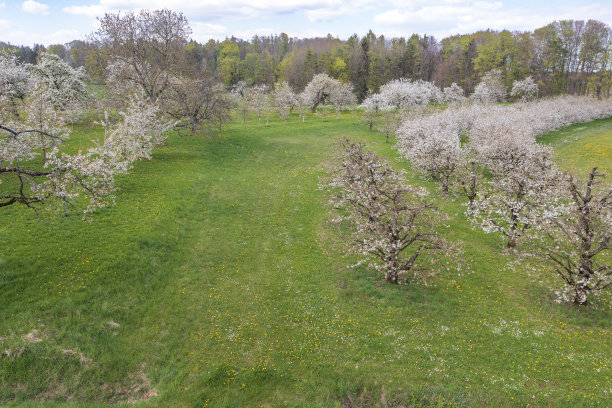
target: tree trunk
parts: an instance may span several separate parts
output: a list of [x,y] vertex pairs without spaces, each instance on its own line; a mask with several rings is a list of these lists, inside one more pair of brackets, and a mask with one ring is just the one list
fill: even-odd
[[317,108],[319,104],[319,102],[316,103],[311,106],[311,112],[314,114],[315,113]]
[[516,247],[516,239],[514,235],[513,235],[508,238],[507,247],[507,248],[511,249],[515,249]]

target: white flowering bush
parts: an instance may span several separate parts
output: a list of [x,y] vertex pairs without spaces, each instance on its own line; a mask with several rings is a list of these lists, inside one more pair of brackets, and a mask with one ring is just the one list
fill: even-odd
[[370,132],[371,131],[375,122],[377,119],[381,111],[390,109],[391,108],[387,103],[386,99],[380,94],[372,94],[365,99],[360,106],[365,110],[365,115],[364,117],[369,127]]
[[538,86],[530,75],[522,81],[514,81],[510,96],[517,98],[520,98],[521,101],[525,101],[532,100],[537,97],[538,91]]
[[484,104],[489,104],[497,102],[504,102],[506,97],[507,91],[506,87],[503,82],[501,70],[491,70],[484,74],[479,83],[476,87],[471,97],[476,102]]
[[460,86],[453,82],[450,86],[443,89],[442,92],[442,98],[443,102],[452,104],[457,103],[463,103],[466,99],[464,91]]
[[[583,97],[565,96],[554,98],[505,106],[475,104],[456,106],[426,116],[416,115],[404,121],[397,131],[397,139],[398,147],[403,156],[410,160],[414,167],[441,182],[443,189],[447,191],[454,172],[459,167],[465,165],[464,160],[481,163],[494,169],[508,168],[519,169],[527,150],[540,148],[535,144],[537,136],[574,123],[585,122],[612,116],[612,102]],[[462,135],[468,139],[466,143],[460,144]]]
[[340,112],[344,108],[356,105],[357,99],[353,91],[353,85],[346,83],[341,83],[341,82],[336,85],[336,89],[330,96],[330,102],[334,107],[336,111],[336,116],[338,120]]
[[442,92],[433,83],[421,80],[412,81],[404,78],[400,78],[389,82],[380,88],[380,94],[387,104],[394,107],[396,110],[405,109],[412,109],[419,106],[423,106],[433,102],[441,102],[443,98]]
[[160,119],[160,108],[155,104],[150,103],[143,94],[137,94],[130,97],[127,109],[119,114],[122,119],[115,124],[110,124],[107,119],[101,123],[105,128],[105,137],[103,143],[88,152],[92,155],[97,155],[106,159],[107,164],[117,172],[126,172],[134,162],[140,159],[151,159],[151,153],[154,148],[163,145],[166,138],[165,132],[172,129],[174,123],[165,121]]
[[460,133],[457,122],[450,120],[450,115],[441,115],[421,116],[404,122],[398,131],[397,142],[400,153],[409,160],[415,168],[429,175],[435,180],[440,182],[444,192],[448,192],[451,177],[463,159],[463,153],[460,142]]

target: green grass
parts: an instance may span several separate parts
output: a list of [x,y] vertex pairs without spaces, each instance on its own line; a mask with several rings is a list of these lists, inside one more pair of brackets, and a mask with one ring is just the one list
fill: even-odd
[[565,167],[583,173],[590,171],[593,165],[598,165],[603,172],[608,174],[612,169],[612,118],[608,118],[586,123],[579,123],[542,136],[538,140],[543,143],[551,145],[554,149],[558,157],[558,161]]
[[[347,113],[338,120],[331,114],[326,123],[309,116],[304,125],[294,114],[287,125],[274,119],[269,128],[253,119],[244,130],[238,120],[216,138],[171,136],[151,161],[138,162],[131,174],[120,178],[117,205],[97,212],[89,224],[79,216],[38,218],[24,207],[3,208],[0,215],[0,404],[15,406],[72,406],[95,407],[131,401],[149,407],[339,407],[362,399],[364,406],[374,406],[383,399],[411,406],[606,406],[612,392],[610,320],[609,309],[561,306],[520,267],[509,268],[501,238],[473,230],[463,215],[463,206],[442,196],[434,184],[411,174],[411,181],[428,187],[447,214],[456,215],[446,230],[450,240],[463,242],[467,268],[441,277],[430,286],[391,286],[364,267],[346,268],[355,258],[345,257],[337,247],[335,231],[328,225],[324,193],[317,188],[335,140],[342,135],[365,141],[372,150],[389,158],[396,167],[408,168],[381,133],[371,132]],[[581,147],[589,135],[567,142],[562,130],[544,139],[579,166],[610,166],[610,154],[574,155],[571,146]],[[90,139],[92,129],[77,127],[71,148]],[[595,122],[609,137],[601,136],[608,145],[612,120]],[[34,330],[38,343],[23,337]]]

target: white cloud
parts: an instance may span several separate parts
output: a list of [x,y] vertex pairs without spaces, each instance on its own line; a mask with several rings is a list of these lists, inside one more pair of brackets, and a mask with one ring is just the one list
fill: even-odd
[[202,22],[194,22],[190,24],[192,31],[192,38],[197,41],[204,42],[212,38],[215,39],[221,39],[226,37],[228,31],[226,26],[217,24],[210,24]]
[[383,29],[385,35],[395,34],[409,28],[410,32],[403,32],[404,36],[414,32],[422,34],[433,34],[439,38],[460,33],[468,33],[486,29],[531,30],[545,25],[555,20],[568,19],[584,19],[595,18],[605,22],[611,20],[612,9],[596,4],[585,6],[560,8],[546,8],[544,11],[525,7],[506,7],[501,1],[467,1],[447,0],[445,1],[417,1],[403,5],[396,3],[394,9],[379,13],[374,18],[374,22]]
[[74,40],[83,39],[84,35],[77,30],[69,29],[58,30],[49,34],[45,34],[42,41],[41,39],[41,35],[30,31],[16,30],[4,30],[2,41],[10,42],[10,43],[18,45],[24,45],[43,44],[46,46],[53,44],[64,44]]
[[[334,37],[338,37],[338,34],[334,31],[324,31],[308,29],[306,30],[295,31],[289,30],[290,31],[285,31],[287,35],[291,38],[300,38],[298,39],[307,38],[324,38],[328,36],[328,34]],[[284,30],[280,30],[276,32],[279,33]]]
[[0,2],[0,8],[2,8],[6,7],[6,3],[2,2]]
[[345,15],[353,14],[356,9],[350,9],[346,7],[336,7],[332,8],[321,8],[310,10],[306,10],[306,15],[311,22],[329,21],[334,19],[337,17]]
[[[408,36],[413,33],[435,35],[438,39],[458,33],[468,33],[485,29],[531,30],[560,19],[585,19],[594,18],[609,24],[612,22],[612,7],[602,0],[563,0],[562,5],[547,7],[540,2],[527,0],[508,1],[500,0],[221,0],[81,0],[64,3],[79,4],[70,6],[63,4],[63,20],[47,19],[46,27],[32,26],[34,19],[22,23],[18,21],[11,29],[22,31],[28,34],[18,42],[49,42],[48,36],[41,34],[42,29],[48,32],[62,28],[80,27],[81,38],[99,27],[99,23],[94,17],[102,17],[105,13],[130,10],[167,8],[184,13],[189,20],[194,40],[205,41],[211,38],[221,40],[232,35],[249,40],[254,34],[271,35],[285,32],[292,37],[325,37],[329,31],[345,39],[354,32],[363,35],[371,28],[376,34],[383,34],[387,37],[398,36]],[[38,12],[53,12],[52,8],[40,2],[19,0],[24,11],[27,3],[34,10],[33,5],[39,5]],[[4,20],[0,22],[0,32],[5,39],[9,33],[9,18],[3,15]],[[75,25],[62,23],[58,21],[74,21]],[[0,0],[0,8],[8,1]],[[57,4],[44,0],[38,0],[52,5]],[[36,39],[32,34],[38,30]]]
[[255,28],[251,29],[240,30],[236,32],[229,33],[228,36],[234,35],[236,37],[241,39],[248,40],[252,39],[255,35],[262,36],[268,36],[280,33],[279,29],[275,28]]
[[49,14],[49,7],[47,4],[41,3],[31,0],[27,0],[22,3],[21,7],[22,11],[33,14],[40,14],[45,15]]
[[2,29],[4,30],[9,28],[13,26],[14,25],[13,22],[12,22],[8,20],[0,19],[0,29]]
[[64,44],[74,40],[82,39],[83,37],[81,33],[77,30],[71,29],[64,29],[62,30],[58,30],[47,36],[46,35],[45,42],[47,44]]
[[342,6],[346,0],[229,0],[225,1],[211,0],[194,1],[190,0],[101,0],[96,4],[64,7],[63,11],[70,14],[83,15],[90,17],[98,17],[109,11],[118,10],[157,9],[166,8],[183,12],[189,17],[196,20],[205,20],[209,21],[220,18],[229,19],[238,19],[251,18],[265,14],[281,14],[297,12],[303,10],[333,9]]
[[106,13],[112,10],[110,10],[101,5],[90,5],[86,6],[71,6],[62,8],[62,11],[69,14],[86,16],[91,18],[102,17]]

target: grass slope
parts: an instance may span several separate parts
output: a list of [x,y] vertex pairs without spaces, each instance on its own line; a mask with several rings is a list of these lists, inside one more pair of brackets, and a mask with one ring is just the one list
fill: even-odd
[[[463,241],[471,272],[461,271],[444,277],[431,287],[385,285],[366,268],[347,269],[349,262],[333,244],[335,235],[326,223],[325,197],[317,187],[336,137],[348,136],[365,141],[372,150],[391,159],[395,166],[408,168],[380,133],[372,132],[347,114],[339,120],[310,118],[303,125],[296,116],[287,124],[273,120],[269,128],[253,119],[244,130],[237,122],[215,139],[171,136],[166,147],[157,150],[152,161],[139,162],[131,174],[121,178],[117,205],[98,212],[88,224],[77,215],[39,219],[29,210],[17,207],[2,209],[0,219],[0,402],[12,406],[97,406],[136,401],[138,406],[221,407],[303,407],[374,406],[382,400],[420,406],[606,406],[612,393],[610,318],[609,311],[558,305],[522,268],[508,268],[501,238],[473,230],[462,214],[464,207],[441,196],[434,184],[414,177],[437,196],[445,212],[457,215],[446,230],[450,239]],[[543,138],[576,166],[589,168],[593,159],[602,167],[611,169],[609,148],[612,120],[574,126]],[[84,143],[92,130],[78,127],[73,144]],[[588,157],[574,154],[589,142]]]

